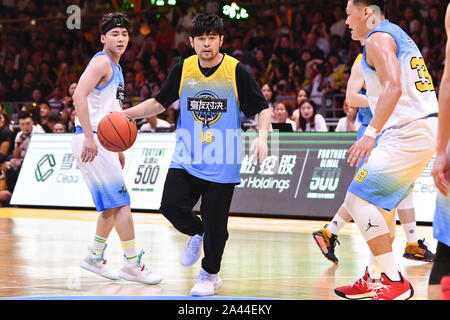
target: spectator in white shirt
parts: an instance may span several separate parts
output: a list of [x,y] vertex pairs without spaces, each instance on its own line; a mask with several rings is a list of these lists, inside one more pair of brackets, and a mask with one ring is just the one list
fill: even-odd
[[299,108],[303,101],[309,99],[309,94],[307,90],[302,88],[298,91],[296,99],[296,108],[293,113],[292,118],[292,120],[297,121],[298,117],[299,119],[300,112],[300,108]]
[[357,108],[352,107],[348,105],[346,101],[344,102],[344,106],[343,108],[346,115],[346,116],[341,118],[338,122],[335,132],[357,132],[360,126],[360,124],[358,120],[357,119]]
[[292,131],[296,131],[297,127],[296,122],[290,119],[289,120],[290,111],[283,102],[278,101],[274,103],[274,109],[275,123],[284,123],[291,124],[292,128]]
[[315,102],[309,99],[302,102],[300,106],[300,115],[297,121],[297,130],[305,132],[328,132],[328,128],[324,118],[322,115],[317,113],[317,106]]

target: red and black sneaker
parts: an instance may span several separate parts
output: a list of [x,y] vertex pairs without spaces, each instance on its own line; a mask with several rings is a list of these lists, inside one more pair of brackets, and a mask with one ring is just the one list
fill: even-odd
[[413,296],[414,292],[413,288],[409,281],[404,278],[399,271],[400,281],[393,281],[388,278],[383,272],[381,275],[381,281],[377,282],[373,282],[368,284],[368,288],[372,291],[374,295],[372,300],[408,300]]
[[337,295],[344,298],[352,300],[368,299],[374,297],[374,292],[369,288],[369,284],[375,281],[371,279],[368,272],[367,267],[363,276],[352,283],[350,285],[338,287],[334,290]]
[[442,300],[450,300],[450,275],[449,275],[442,277],[440,284],[441,286],[442,296]]

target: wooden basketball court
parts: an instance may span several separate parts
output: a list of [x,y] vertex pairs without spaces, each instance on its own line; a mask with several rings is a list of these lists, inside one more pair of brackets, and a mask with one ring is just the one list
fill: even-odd
[[[154,299],[189,298],[189,292],[196,280],[200,266],[200,261],[191,267],[184,267],[178,262],[187,237],[178,232],[159,214],[133,213],[135,223],[137,245],[147,253],[142,258],[150,270],[163,276],[163,281],[158,285],[142,285],[121,280],[111,281],[79,268],[79,263],[84,256],[95,232],[96,211],[7,208],[0,208],[0,298],[49,297],[65,299],[76,296],[82,299],[111,296],[117,298],[133,296]],[[229,224],[230,235],[223,257],[221,275],[224,285],[218,290],[216,298],[230,297],[247,299],[258,298],[323,300],[340,299],[333,291],[336,286],[348,284],[363,273],[368,257],[368,248],[353,222],[344,228],[339,237],[341,245],[335,249],[341,264],[335,266],[323,257],[310,233],[324,226],[325,221],[230,217]],[[406,242],[402,227],[397,225],[397,237],[394,248],[399,266],[414,287],[415,293],[413,299],[427,299],[427,285],[432,263],[414,262],[401,257]],[[113,268],[120,269],[122,261],[122,249],[117,235],[114,230],[108,240],[108,248],[105,256]],[[418,226],[419,237],[425,237],[430,249],[435,250],[436,242],[432,237],[432,227]]]

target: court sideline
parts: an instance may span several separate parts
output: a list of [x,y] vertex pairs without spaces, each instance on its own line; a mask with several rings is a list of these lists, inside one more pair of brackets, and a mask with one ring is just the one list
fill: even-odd
[[[83,270],[78,266],[94,233],[97,215],[94,211],[9,208],[0,208],[0,297],[81,297],[130,297],[156,299],[188,298],[189,291],[197,278],[200,262],[189,268],[181,266],[179,259],[187,237],[180,234],[159,214],[133,213],[136,229],[137,245],[145,251],[144,262],[151,270],[163,276],[163,282],[155,286],[147,286],[124,281],[111,281]],[[334,287],[347,284],[362,273],[368,258],[367,247],[356,226],[352,223],[343,228],[339,239],[342,244],[335,249],[341,263],[336,267],[323,257],[310,234],[324,225],[324,221],[238,217],[230,217],[229,224],[230,235],[223,259],[221,274],[224,284],[217,292],[217,298],[325,300],[340,299],[333,292]],[[399,265],[414,287],[415,293],[414,299],[426,299],[428,278],[432,264],[410,261],[401,257],[406,241],[401,226],[397,226],[397,238],[394,244],[394,251]],[[111,266],[117,269],[121,267],[122,251],[117,234],[113,231],[108,241],[106,257]],[[428,226],[418,226],[419,237],[425,237],[430,249],[435,250],[436,242],[432,237],[432,228]]]

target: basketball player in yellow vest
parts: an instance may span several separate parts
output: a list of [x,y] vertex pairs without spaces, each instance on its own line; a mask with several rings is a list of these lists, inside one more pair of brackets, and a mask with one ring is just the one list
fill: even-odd
[[[258,85],[252,74],[236,59],[219,52],[224,39],[222,21],[217,15],[199,14],[193,21],[193,26],[190,37],[190,43],[196,54],[176,64],[156,97],[124,111],[129,116],[134,119],[146,117],[165,111],[174,101],[180,100],[180,114],[177,125],[175,150],[165,183],[160,210],[176,229],[190,237],[186,245],[181,258],[182,265],[191,267],[200,257],[203,243],[204,257],[201,262],[201,269],[196,283],[189,293],[194,296],[214,295],[222,283],[219,273],[223,253],[228,236],[227,224],[230,206],[235,186],[240,183],[240,155],[241,151],[240,127],[240,111],[248,117],[258,114],[259,130],[258,136],[253,145],[256,149],[255,160],[264,160],[268,153],[267,140],[271,117],[271,113]],[[200,218],[191,211],[201,196]]]

